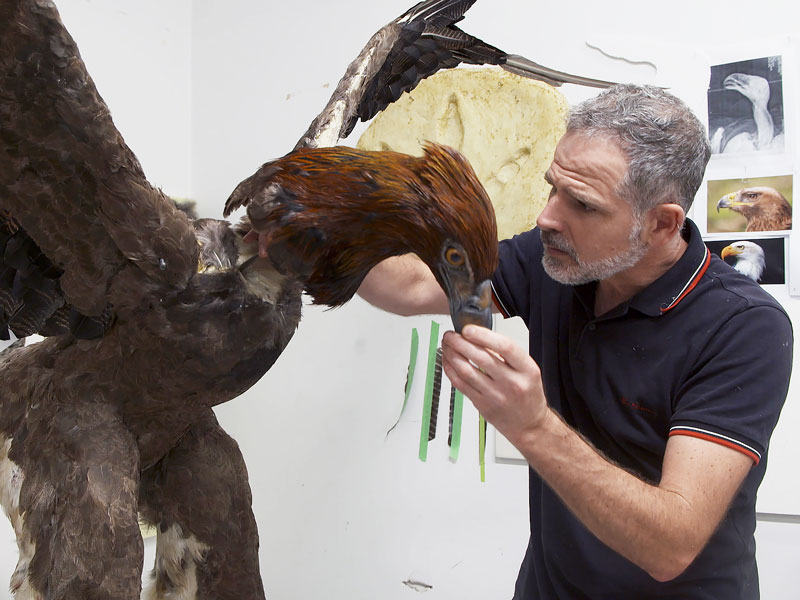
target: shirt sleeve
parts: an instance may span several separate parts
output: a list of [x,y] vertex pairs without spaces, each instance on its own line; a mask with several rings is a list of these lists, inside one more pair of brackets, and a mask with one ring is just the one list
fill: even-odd
[[537,228],[515,236],[508,240],[501,241],[499,247],[499,266],[492,279],[492,284],[494,299],[496,304],[505,317],[521,316],[527,323],[528,309],[531,299],[531,289],[534,278],[531,273],[531,266],[541,263],[541,239]]
[[720,328],[701,352],[695,368],[678,391],[676,406],[670,426],[670,435],[688,435],[721,444],[746,454],[757,464],[766,451],[770,437],[775,426],[786,397],[792,365],[793,334],[791,324],[786,314],[774,306],[756,306],[747,309],[735,315]]

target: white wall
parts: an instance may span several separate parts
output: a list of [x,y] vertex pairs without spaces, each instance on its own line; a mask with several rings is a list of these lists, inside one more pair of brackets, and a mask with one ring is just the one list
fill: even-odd
[[[357,299],[343,309],[327,312],[308,307],[295,339],[264,379],[244,396],[217,409],[222,424],[239,442],[248,464],[260,531],[262,572],[269,597],[279,600],[316,597],[339,599],[402,599],[419,593],[401,583],[412,578],[434,586],[427,598],[509,597],[527,538],[526,469],[520,465],[493,463],[490,447],[486,484],[478,481],[476,414],[467,411],[461,460],[451,465],[441,442],[431,447],[427,464],[416,459],[420,424],[419,388],[395,432],[384,437],[400,411],[411,327],[419,327],[422,346],[427,339],[429,318],[404,319],[379,312]],[[222,204],[236,183],[265,161],[288,152],[323,104],[345,67],[375,29],[411,6],[406,0],[315,2],[296,5],[265,0],[193,1],[62,0],[57,4],[122,132],[142,162],[148,177],[170,194],[197,198],[204,216],[220,216]],[[563,70],[616,80],[654,82],[671,87],[704,116],[707,78],[701,55],[710,46],[740,39],[753,46],[751,2],[732,0],[724,5],[677,0],[657,13],[629,0],[543,4],[526,0],[483,0],[471,8],[463,28],[498,46]],[[757,532],[764,598],[782,600],[796,597],[796,573],[800,567],[800,524],[762,521]],[[789,1],[768,0],[759,4],[759,15],[769,15],[769,25],[786,33],[798,26]],[[777,485],[765,512],[785,512],[779,506],[800,506],[796,485]],[[0,542],[0,582],[7,581],[15,563],[11,529]],[[797,456],[791,428],[779,432],[783,453],[773,452],[772,463],[791,466]],[[585,45],[587,41],[637,61],[654,61],[657,67],[611,59]],[[570,102],[593,92],[565,86]],[[800,423],[794,391],[788,421]]]

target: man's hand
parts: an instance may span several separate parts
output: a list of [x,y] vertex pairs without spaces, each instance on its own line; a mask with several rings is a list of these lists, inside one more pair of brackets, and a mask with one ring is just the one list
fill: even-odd
[[448,331],[444,336],[442,344],[444,369],[452,384],[469,398],[481,414],[515,446],[524,446],[526,438],[533,436],[549,412],[542,385],[540,369],[527,352],[507,337],[485,328],[470,325],[464,328],[462,335]]

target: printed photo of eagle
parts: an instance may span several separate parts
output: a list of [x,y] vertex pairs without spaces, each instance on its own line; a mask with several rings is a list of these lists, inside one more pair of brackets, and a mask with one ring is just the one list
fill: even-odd
[[764,231],[779,231],[792,229],[792,207],[783,195],[777,190],[771,187],[750,187],[722,196],[716,204],[716,209],[727,208],[743,216],[746,220],[745,232]]
[[299,324],[303,292],[320,304],[337,307],[349,300],[370,268],[388,256],[413,252],[427,263],[449,296],[454,325],[491,322],[488,281],[497,263],[497,235],[491,203],[464,157],[445,147],[430,144],[422,157],[331,147],[360,119],[368,119],[434,71],[464,62],[499,64],[552,82],[605,83],[561,74],[496,49],[453,26],[475,1],[423,1],[379,31],[349,68],[327,106],[290,154],[267,163],[233,190],[224,213],[246,206],[247,217],[237,224],[215,219],[191,220],[146,179],[140,164],[119,133],[52,1],[6,0],[0,8],[0,336],[42,334],[46,340],[0,353],[0,502],[13,523],[20,555],[10,586],[17,598],[133,600],[140,597],[144,550],[137,515],[157,528],[156,566],[147,598],[265,598],[258,563],[258,538],[246,468],[237,444],[218,424],[211,407],[237,397],[259,380],[279,357]]
[[764,251],[760,245],[754,242],[745,240],[741,240],[728,245],[723,248],[720,253],[720,257],[724,260],[728,257],[732,257],[734,269],[757,282],[760,280],[766,266],[765,255]]
[[[784,146],[784,135],[782,131],[778,132],[769,109],[770,95],[770,83],[765,77],[744,73],[732,73],[723,80],[723,89],[737,91],[750,102],[751,114],[731,121],[715,129],[710,137],[713,153],[725,153],[782,150]],[[777,107],[782,112],[782,104]]]
[[711,252],[719,256],[736,271],[762,285],[784,285],[787,280],[786,257],[786,239],[782,237],[761,237],[746,239],[710,239],[705,242]]

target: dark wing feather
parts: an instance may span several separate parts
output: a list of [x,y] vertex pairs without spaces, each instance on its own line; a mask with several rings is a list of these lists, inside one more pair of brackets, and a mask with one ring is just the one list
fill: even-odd
[[418,3],[403,14],[397,20],[401,22],[417,19],[423,19],[429,22],[433,25],[448,26],[456,23],[462,20],[466,11],[478,0],[427,0]]
[[461,63],[501,65],[505,62],[506,53],[461,30],[455,25],[476,0],[439,0],[419,3],[395,21],[400,25],[399,36],[380,69],[369,82],[356,113],[345,130],[343,137],[349,135],[358,120],[367,121],[399,98],[404,92],[413,90],[421,80],[443,69],[455,67]]
[[330,146],[349,135],[359,120],[368,121],[406,92],[413,90],[421,80],[443,69],[455,67],[462,63],[499,65],[506,70],[556,86],[567,83],[597,87],[609,87],[611,82],[571,75],[540,65],[521,56],[509,54],[455,27],[476,0],[423,0],[373,35],[356,58],[348,67],[325,108],[314,120],[294,148]]
[[[124,142],[84,66],[75,43],[64,28],[53,4],[34,0],[8,0],[0,4],[0,210],[5,223],[13,223],[18,241],[6,240],[5,255],[9,244],[20,244],[46,257],[44,282],[37,279],[40,269],[24,273],[34,290],[41,283],[44,296],[31,292],[40,304],[26,330],[36,323],[48,323],[58,331],[57,323],[80,323],[79,330],[109,322],[108,291],[114,276],[132,262],[157,285],[181,288],[196,269],[197,245],[191,225],[164,194],[148,184],[138,160]],[[6,312],[9,293],[24,297],[16,312],[28,305],[19,267],[15,269],[16,290],[2,292]],[[5,258],[0,270],[8,280],[10,266]]]
[[51,263],[34,242],[10,215],[0,211],[0,339],[9,340],[9,329],[19,338],[35,333],[44,327],[46,322],[63,308],[64,301],[57,281],[62,272]]
[[570,83],[595,87],[609,87],[611,82],[572,75],[546,67],[518,55],[509,54],[458,28],[455,24],[463,19],[465,13],[476,0],[436,0],[419,3],[394,22],[402,25],[396,41],[390,50],[384,63],[368,84],[355,116],[351,118],[342,137],[349,135],[358,120],[367,121],[395,101],[405,92],[413,90],[421,80],[443,69],[455,67],[462,63],[477,65],[498,65],[516,74],[546,82],[553,86]]

